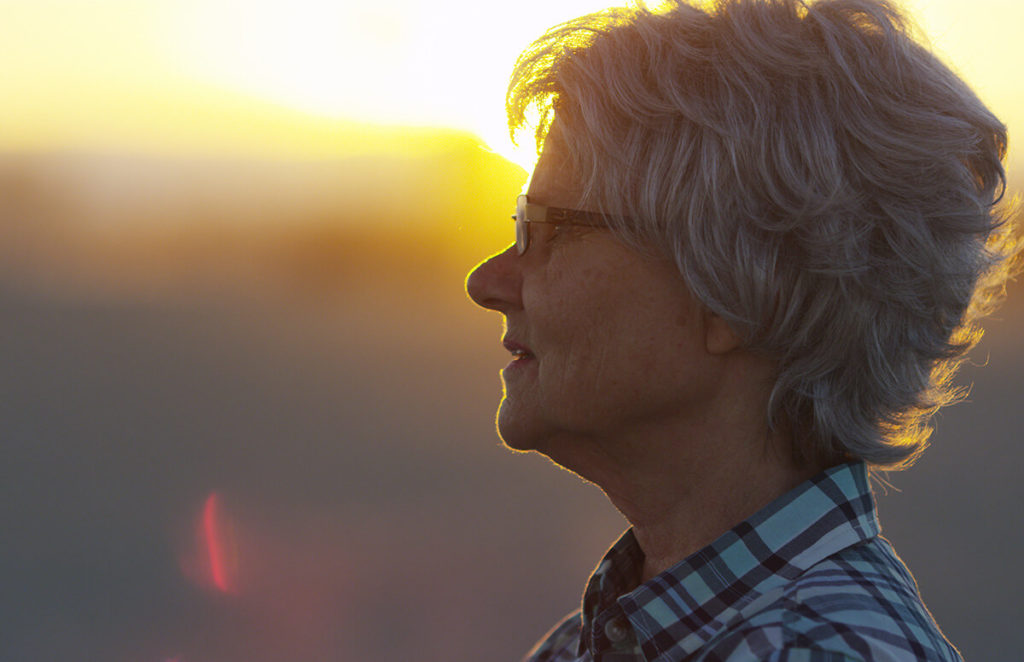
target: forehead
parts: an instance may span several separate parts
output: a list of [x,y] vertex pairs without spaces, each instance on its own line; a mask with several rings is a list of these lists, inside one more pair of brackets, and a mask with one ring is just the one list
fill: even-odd
[[532,201],[545,205],[569,208],[577,208],[583,197],[583,186],[572,165],[568,152],[557,123],[554,123],[548,133],[541,153],[530,179],[527,193]]

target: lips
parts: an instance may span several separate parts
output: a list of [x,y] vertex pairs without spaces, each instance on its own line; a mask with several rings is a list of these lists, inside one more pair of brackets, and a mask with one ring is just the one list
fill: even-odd
[[519,362],[534,359],[535,357],[529,348],[525,345],[509,338],[505,338],[503,341],[503,346],[513,355],[513,362]]

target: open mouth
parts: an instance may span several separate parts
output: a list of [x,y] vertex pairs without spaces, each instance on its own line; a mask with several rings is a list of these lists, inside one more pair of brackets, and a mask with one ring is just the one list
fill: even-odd
[[525,345],[507,339],[503,341],[503,346],[512,354],[512,363],[522,363],[531,360],[535,358],[534,354]]

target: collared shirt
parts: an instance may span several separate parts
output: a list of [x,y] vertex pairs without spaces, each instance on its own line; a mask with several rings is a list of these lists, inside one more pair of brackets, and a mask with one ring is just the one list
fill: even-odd
[[960,655],[942,634],[919,597],[914,579],[888,542],[878,535],[880,529],[864,463],[854,462],[834,467],[795,488],[674,567],[641,584],[644,555],[630,529],[612,546],[588,582],[581,608],[556,626],[525,658],[526,662],[761,662],[845,662],[962,661]]

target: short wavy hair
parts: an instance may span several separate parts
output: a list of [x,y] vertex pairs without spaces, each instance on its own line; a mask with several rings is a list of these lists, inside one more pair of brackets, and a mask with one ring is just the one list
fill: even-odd
[[950,379],[981,333],[976,321],[995,305],[1020,251],[1007,205],[998,205],[1005,192],[1006,128],[963,82],[922,45],[908,20],[885,0],[722,0],[698,7],[677,2],[654,12],[641,5],[591,14],[552,28],[519,57],[510,82],[506,106],[512,134],[535,122],[539,151],[554,119],[584,189],[580,204],[613,216],[613,230],[637,248],[656,250],[674,259],[694,296],[741,334],[747,348],[777,360],[777,372],[767,411],[768,430],[788,429],[798,461],[858,457],[877,469],[903,469],[926,447],[935,410],[963,396]]

